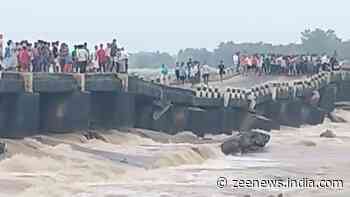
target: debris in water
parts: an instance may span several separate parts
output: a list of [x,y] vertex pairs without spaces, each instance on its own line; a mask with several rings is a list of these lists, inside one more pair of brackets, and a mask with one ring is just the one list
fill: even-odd
[[320,137],[329,138],[335,138],[336,136],[336,135],[333,131],[329,130],[327,130],[321,134]]

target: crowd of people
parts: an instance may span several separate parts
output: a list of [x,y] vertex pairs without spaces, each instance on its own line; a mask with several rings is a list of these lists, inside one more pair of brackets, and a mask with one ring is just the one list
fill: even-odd
[[[251,74],[254,74],[259,76],[266,75],[282,75],[291,76],[306,75],[310,76],[321,71],[326,71],[339,70],[340,68],[339,63],[336,57],[336,53],[330,57],[325,54],[321,55],[289,55],[267,54],[242,55],[239,53],[234,53],[230,67],[235,68],[236,72],[244,76]],[[181,81],[183,84],[187,81],[193,84],[203,82],[204,84],[208,84],[210,73],[217,73],[222,81],[225,74],[225,65],[223,60],[221,60],[217,67],[211,67],[205,63],[202,64],[198,61],[193,61],[191,57],[187,62],[176,62],[175,69],[175,76],[177,81]],[[166,79],[168,74],[168,70],[166,66],[162,64],[161,73],[163,84]]]
[[328,57],[326,54],[320,55],[289,55],[267,54],[244,55],[240,55],[240,53],[233,54],[233,64],[239,73],[246,75],[250,73],[254,73],[258,75],[267,74],[282,74],[290,76],[303,75],[311,75],[317,73],[322,70],[325,71],[336,70],[340,69],[339,63],[336,57],[336,52],[332,57]]
[[[175,76],[177,81],[181,81],[183,85],[184,84],[186,80],[192,83],[193,84],[200,82],[201,80],[206,84],[208,84],[211,71],[209,65],[204,62],[202,65],[199,61],[193,61],[192,58],[188,58],[190,59],[185,63],[186,62],[176,62],[175,69]],[[224,71],[225,67],[223,63],[223,61],[221,61],[219,66],[219,70],[220,76],[224,74]],[[162,64],[162,69],[161,73],[162,77],[161,77],[163,80],[166,79],[166,74],[168,73],[163,72],[165,67],[167,66],[163,65]]]
[[4,71],[35,72],[63,72],[67,73],[74,72],[84,73],[89,72],[108,72],[127,73],[128,69],[128,54],[124,48],[119,48],[117,44],[117,40],[113,39],[111,43],[96,45],[91,52],[87,43],[75,45],[71,50],[67,43],[61,43],[58,41],[54,42],[50,42],[39,40],[33,44],[27,41],[15,42],[9,40],[5,49],[0,69]]

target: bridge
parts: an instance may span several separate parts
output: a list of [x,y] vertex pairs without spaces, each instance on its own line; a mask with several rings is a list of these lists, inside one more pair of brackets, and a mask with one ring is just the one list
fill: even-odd
[[[303,77],[291,78],[278,76],[262,77],[253,76],[243,77],[232,74],[222,83],[213,80],[208,87],[201,87],[192,89],[187,86],[166,86],[150,81],[146,81],[137,77],[124,74],[106,73],[71,74],[61,73],[16,73],[4,72],[0,74],[0,137],[17,138],[50,132],[58,133],[73,132],[77,130],[106,129],[133,127],[148,129],[174,134],[181,131],[191,131],[200,136],[209,133],[213,134],[230,133],[234,130],[247,130],[257,128],[268,130],[277,129],[282,125],[298,127],[304,124],[318,124],[322,122],[326,114],[334,109],[336,101],[350,101],[350,72],[346,71],[324,72],[307,79]],[[322,95],[317,105],[310,104],[309,99],[315,89]],[[255,108],[257,115],[249,112],[250,94],[255,95]]]

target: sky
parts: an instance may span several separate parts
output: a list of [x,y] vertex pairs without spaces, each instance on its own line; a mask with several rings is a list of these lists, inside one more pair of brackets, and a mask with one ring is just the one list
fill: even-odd
[[116,37],[120,45],[126,47],[129,52],[146,51],[163,51],[175,54],[179,49],[188,48],[207,48],[211,50],[223,41],[246,42],[266,42],[276,44],[300,43],[300,31],[310,28],[334,29],[339,37],[345,40],[350,40],[350,0],[334,0],[330,1],[320,0],[191,0],[57,0],[0,0],[0,32],[4,34],[5,39],[20,40],[35,40],[39,39],[48,40],[61,40],[70,43],[81,43],[86,41],[91,45],[109,41]]

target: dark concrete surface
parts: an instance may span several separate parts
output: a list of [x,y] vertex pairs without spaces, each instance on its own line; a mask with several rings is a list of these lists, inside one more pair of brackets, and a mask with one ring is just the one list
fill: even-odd
[[39,130],[39,94],[33,94],[23,93],[21,94],[0,94],[0,136],[2,137],[19,138],[36,134]]
[[60,92],[58,93],[67,92],[71,92],[76,91],[80,89],[80,85],[79,85],[77,80],[74,78],[73,74],[59,73],[32,73],[33,77],[32,86],[34,92],[43,93],[51,93]]
[[88,73],[90,74],[85,74],[85,91],[98,92],[120,92],[122,89],[122,80],[118,78],[116,74],[112,73]]

